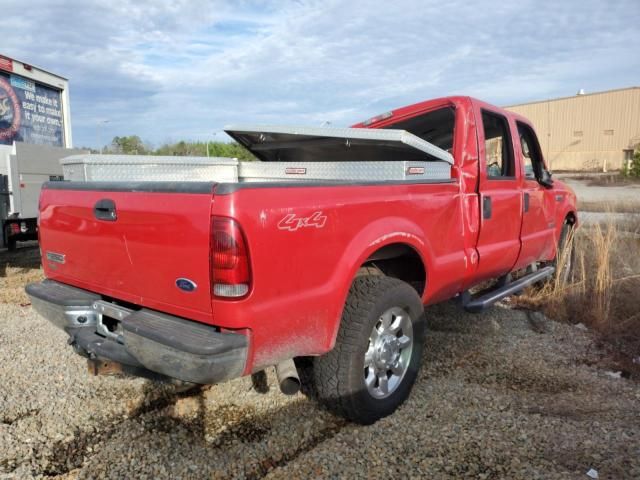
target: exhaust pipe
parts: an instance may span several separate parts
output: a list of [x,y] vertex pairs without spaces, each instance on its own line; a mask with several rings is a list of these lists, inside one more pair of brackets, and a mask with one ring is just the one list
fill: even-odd
[[287,395],[294,395],[300,390],[301,384],[296,367],[292,358],[276,365],[276,374],[281,392]]

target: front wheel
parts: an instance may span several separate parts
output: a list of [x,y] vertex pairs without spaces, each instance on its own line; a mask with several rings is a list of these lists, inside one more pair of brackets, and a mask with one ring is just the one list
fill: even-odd
[[355,278],[347,299],[334,349],[313,361],[313,381],[319,400],[333,412],[357,423],[369,424],[394,412],[407,398],[415,381],[420,366],[424,342],[425,323],[423,306],[420,297],[410,285],[397,279],[383,276],[366,275]]

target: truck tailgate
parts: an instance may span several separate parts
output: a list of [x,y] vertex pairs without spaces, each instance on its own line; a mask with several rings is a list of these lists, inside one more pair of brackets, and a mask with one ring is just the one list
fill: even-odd
[[118,183],[113,184],[57,182],[44,185],[40,201],[40,231],[43,263],[46,277],[118,299],[202,321],[211,321],[211,308],[209,256],[212,183],[173,184],[161,182],[140,184]]

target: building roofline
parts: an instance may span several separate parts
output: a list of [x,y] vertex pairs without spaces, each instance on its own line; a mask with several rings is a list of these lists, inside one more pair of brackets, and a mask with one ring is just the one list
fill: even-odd
[[543,103],[551,102],[570,99],[590,96],[603,94],[622,91],[629,90],[640,89],[640,86],[632,86],[630,87],[626,87],[608,90],[577,95],[568,96],[549,99],[541,100],[537,100],[529,102],[524,102],[505,106],[502,108],[511,108],[521,106]]
[[32,63],[22,61],[22,60],[14,58],[4,54],[0,53],[0,56],[6,58],[15,62],[18,62],[23,65],[27,65],[42,72],[53,76],[65,81],[69,82],[69,79],[58,74],[50,71]]

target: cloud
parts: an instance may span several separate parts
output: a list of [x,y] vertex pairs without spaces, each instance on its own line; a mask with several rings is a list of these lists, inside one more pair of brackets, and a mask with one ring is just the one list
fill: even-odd
[[635,0],[606,3],[594,1],[540,2],[481,2],[373,1],[223,2],[114,0],[110,2],[73,1],[62,2],[38,1],[3,6],[3,53],[70,77],[73,126],[75,145],[95,145],[97,122],[109,118],[103,136],[135,134],[155,143],[178,138],[210,138],[226,124],[243,122],[319,124],[326,120],[335,125],[346,125],[394,107],[448,94],[468,94],[503,105],[572,94],[581,88],[592,91],[638,84],[640,35],[640,4]]

